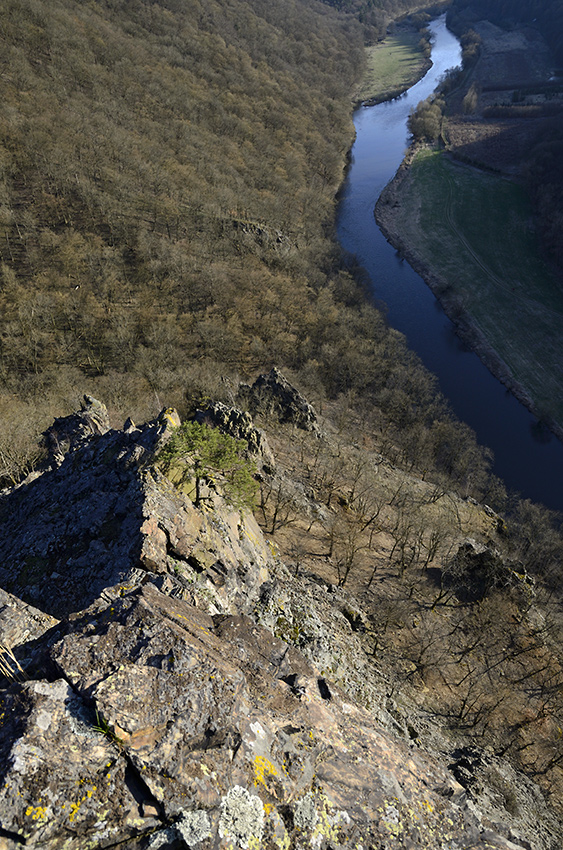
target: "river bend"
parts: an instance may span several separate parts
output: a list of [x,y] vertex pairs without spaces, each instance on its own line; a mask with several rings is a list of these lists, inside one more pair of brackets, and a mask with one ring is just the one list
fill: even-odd
[[447,70],[460,64],[461,52],[459,42],[446,28],[444,15],[430,24],[433,39],[432,66],[426,75],[404,95],[390,102],[358,108],[354,115],[356,138],[351,154],[351,163],[341,197],[337,223],[339,240],[345,250],[355,255],[370,277],[375,297],[386,304],[389,323],[406,335],[410,347],[417,352],[428,369],[437,375],[440,387],[456,414],[474,429],[480,443],[491,448],[495,455],[494,471],[512,489],[551,508],[563,510],[563,444],[539,426],[535,418],[488,370],[475,354],[466,348],[429,288],[386,240],[375,222],[374,207],[380,193],[394,175],[405,154],[408,142],[407,121],[410,109],[433,92],[440,78]]

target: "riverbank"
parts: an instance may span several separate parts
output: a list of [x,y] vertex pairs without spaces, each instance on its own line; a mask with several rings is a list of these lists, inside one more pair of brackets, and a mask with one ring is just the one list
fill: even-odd
[[426,42],[420,30],[404,25],[402,29],[389,36],[382,42],[366,48],[366,69],[361,85],[354,94],[353,101],[355,106],[365,105],[370,106],[399,97],[426,74],[432,63],[421,45],[427,43],[429,52],[429,42]]
[[[375,208],[375,219],[387,241],[392,245],[428,285],[465,344],[474,351],[489,370],[519,401],[539,419],[546,424],[557,437],[563,441],[563,426],[542,414],[526,387],[515,378],[510,368],[490,342],[477,321],[464,306],[463,300],[445,277],[437,272],[405,236],[402,220],[402,202],[411,177],[411,166],[416,155],[422,149],[422,145],[412,145],[393,179],[382,192]],[[412,214],[409,220],[416,227]]]

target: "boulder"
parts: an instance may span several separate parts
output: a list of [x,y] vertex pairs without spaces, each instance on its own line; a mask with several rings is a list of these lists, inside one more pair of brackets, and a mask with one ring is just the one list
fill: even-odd
[[58,848],[100,848],[112,844],[115,837],[132,838],[140,830],[149,828],[158,822],[153,818],[144,819],[139,808],[127,761],[119,752],[111,737],[103,733],[100,720],[64,679],[28,681],[1,694],[0,776],[2,780],[0,795],[0,847],[4,850],[18,850],[23,845],[54,850]]
[[17,597],[0,588],[0,644],[11,648],[38,638],[58,623],[57,619],[32,606],[27,604]]
[[238,396],[253,415],[257,413],[277,417],[281,423],[290,423],[301,429],[308,431],[318,431],[316,412],[296,388],[292,386],[278,369],[274,367],[267,375],[260,375],[252,385],[240,384]]
[[484,544],[469,538],[458,547],[457,551],[445,566],[442,578],[443,583],[452,587],[459,598],[465,601],[476,601],[484,598],[490,590],[496,587],[507,586],[514,583],[515,578],[519,575],[505,560],[498,551]]

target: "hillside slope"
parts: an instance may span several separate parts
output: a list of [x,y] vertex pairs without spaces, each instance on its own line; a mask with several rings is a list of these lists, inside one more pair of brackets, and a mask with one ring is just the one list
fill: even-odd
[[[469,430],[450,416],[433,380],[365,294],[359,270],[342,258],[332,238],[333,213],[353,130],[348,99],[362,66],[362,30],[354,17],[310,0],[229,2],[9,0],[0,10],[3,43],[0,218],[0,480],[0,572],[1,745],[0,846],[153,846],[303,846],[444,847],[554,850],[560,846],[561,712],[559,581],[563,548],[557,519],[534,505],[509,500]],[[255,450],[257,498],[253,513],[228,502],[222,474],[212,468],[192,482],[196,462],[183,456],[178,481],[157,455],[179,422],[164,402],[245,439]],[[314,406],[309,405],[273,365],[280,365]],[[505,520],[482,502],[513,511]],[[56,417],[40,447],[35,439]]]
[[[373,624],[385,609],[364,594],[362,599],[308,571],[287,569],[274,542],[284,546],[284,536],[266,539],[248,510],[237,509],[225,499],[221,477],[206,477],[205,499],[200,506],[162,474],[160,459],[178,431],[173,412],[145,425],[108,430],[104,406],[88,397],[81,411],[55,423],[56,433],[65,435],[44,472],[1,496],[2,521],[13,528],[13,536],[2,535],[2,577],[29,602],[0,591],[1,737],[0,841],[6,850],[21,846],[75,849],[123,845],[133,848],[236,847],[356,847],[358,841],[376,848],[535,850],[559,847],[560,829],[537,784],[511,766],[508,760],[451,728],[411,691],[399,668],[386,667],[390,640]],[[334,450],[334,437],[322,430],[331,423],[318,418],[315,430],[304,430],[287,399],[303,400],[277,373],[285,398],[261,385],[260,393],[287,428]],[[288,467],[268,451],[261,476],[289,482]],[[470,517],[491,525],[481,507],[458,504],[462,523]],[[230,408],[230,427],[244,423],[248,437],[257,432],[250,418]],[[337,564],[337,555],[324,559],[328,570]],[[39,512],[57,519],[41,525]],[[309,507],[322,505],[308,494]],[[377,634],[378,654],[369,644]],[[34,599],[48,614],[29,604]]]
[[236,3],[133,3],[26,0],[1,5],[0,26],[4,45],[0,92],[5,108],[0,136],[1,186],[0,223],[1,290],[0,299],[0,478],[12,483],[34,466],[36,437],[61,410],[74,410],[84,390],[104,398],[117,422],[130,414],[141,420],[156,414],[165,400],[187,414],[193,402],[211,393],[228,401],[229,383],[278,365],[291,370],[320,399],[347,395],[373,416],[407,462],[454,476],[463,486],[469,456],[477,489],[486,487],[486,458],[479,459],[471,433],[451,420],[432,380],[370,301],[345,264],[332,237],[334,210],[353,130],[349,97],[363,64],[362,32],[355,18],[312,0]]
[[289,286],[314,305],[315,293],[302,274],[329,262],[323,231],[330,219],[352,133],[347,95],[362,65],[362,46],[358,26],[319,3],[226,3],[78,3],[73,0],[2,4],[0,28],[4,45],[0,92],[6,110],[1,132],[2,194],[0,253],[3,264],[2,309],[2,372],[7,388],[39,373],[56,383],[52,368],[73,367],[92,377],[132,371],[147,389],[166,389],[186,359],[212,358],[233,368],[251,368],[266,356],[289,356],[295,342],[290,328],[271,327],[270,310],[288,312]]

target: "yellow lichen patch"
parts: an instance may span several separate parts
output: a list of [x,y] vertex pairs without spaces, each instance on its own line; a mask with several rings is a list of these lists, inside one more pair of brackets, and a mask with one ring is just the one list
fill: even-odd
[[262,784],[267,790],[266,777],[270,775],[277,776],[278,772],[274,765],[266,758],[262,756],[256,756],[254,760],[254,771],[255,775],[254,784],[257,787]]
[[47,813],[47,806],[40,806],[34,807],[29,805],[26,810],[25,815],[32,818],[34,820],[39,820],[45,818]]
[[77,803],[71,803],[70,806],[70,810],[69,819],[72,823],[80,807],[80,805],[81,801]]
[[[260,546],[261,542],[257,534],[250,528],[245,523],[244,527],[240,526],[239,531],[243,533],[249,540],[252,543],[256,546]],[[270,548],[274,547],[272,543]],[[238,536],[242,537],[242,533]]]
[[384,815],[382,818],[381,823],[390,834],[396,837],[398,837],[403,830],[403,825],[401,821],[401,814],[394,804],[386,802]]
[[286,832],[281,839],[274,837],[274,841],[280,850],[289,850],[291,842],[289,835]]
[[273,541],[269,540],[266,540],[267,544],[270,550],[273,557],[275,558],[279,558],[280,554],[279,548],[276,545]]
[[324,839],[330,843],[339,843],[339,837],[338,832],[339,828],[351,822],[347,812],[336,810],[325,795],[321,793],[316,796],[316,819],[312,830],[310,843],[314,847],[320,847]]
[[[81,798],[77,801],[69,804],[70,811],[68,816],[71,823],[73,822],[82,804],[87,800],[91,799],[97,789],[97,786],[91,786]],[[85,784],[86,780],[80,780],[79,783],[81,785]],[[64,809],[68,806],[65,802],[62,807]]]
[[434,812],[434,808],[430,802],[426,800],[423,799],[420,803],[421,808],[424,808],[427,812],[432,813]]
[[[307,736],[305,741],[300,738],[295,741],[295,745],[297,749],[302,749],[311,750],[315,745],[315,738],[313,733],[310,729],[306,734]],[[305,739],[305,734],[303,736]]]

